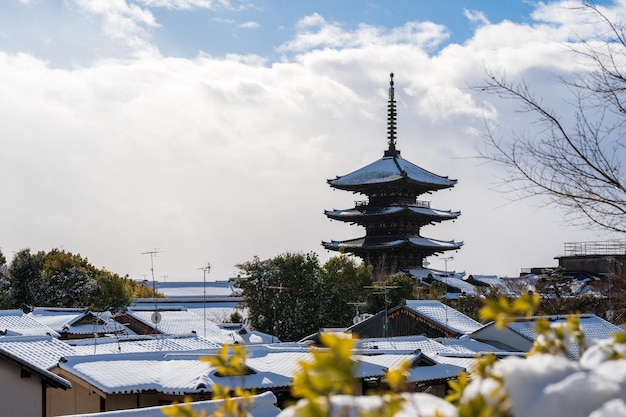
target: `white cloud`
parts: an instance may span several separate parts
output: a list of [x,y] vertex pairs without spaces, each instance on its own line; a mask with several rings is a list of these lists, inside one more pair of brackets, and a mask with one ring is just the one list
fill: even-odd
[[464,9],[464,14],[465,16],[470,22],[479,24],[484,25],[486,25],[490,23],[485,14],[481,11],[466,9]]
[[[235,269],[233,265],[257,255],[263,258],[287,251],[316,251],[324,258],[332,255],[322,251],[320,240],[358,237],[362,229],[327,220],[322,209],[351,207],[356,196],[331,190],[324,180],[349,172],[380,157],[386,145],[386,95],[389,71],[395,73],[398,108],[398,145],[404,157],[431,171],[459,179],[457,188],[428,196],[434,207],[463,211],[458,222],[427,228],[425,235],[443,239],[465,240],[466,244],[449,267],[473,273],[515,273],[519,267],[553,265],[564,241],[594,239],[560,225],[560,212],[536,209],[527,202],[510,204],[492,189],[497,169],[467,157],[475,155],[484,114],[506,126],[523,127],[528,123],[513,112],[512,104],[490,96],[475,96],[467,85],[482,78],[483,65],[492,65],[541,88],[540,93],[560,93],[549,72],[574,68],[566,58],[562,42],[568,31],[557,23],[520,26],[509,22],[483,25],[464,45],[445,45],[446,28],[428,23],[411,22],[391,30],[365,25],[350,31],[315,14],[301,20],[296,36],[280,48],[292,58],[272,63],[257,55],[200,56],[195,59],[164,58],[156,53],[149,32],[159,24],[148,10],[122,1],[93,3],[77,0],[76,4],[100,21],[105,31],[120,40],[131,39],[134,50],[151,52],[131,59],[105,59],[75,69],[57,69],[33,54],[0,52],[2,150],[0,154],[2,250],[7,254],[25,247],[47,250],[60,246],[88,257],[94,264],[138,278],[149,271],[149,260],[140,253],[156,248],[166,251],[155,260],[155,276],[168,275],[173,279],[200,279],[203,263],[212,262],[211,279],[226,279]],[[432,259],[433,267],[443,267],[443,261]]]
[[247,21],[249,22],[245,22],[239,25],[240,28],[249,29],[256,29],[260,28],[260,24],[257,22]]
[[418,47],[432,48],[438,45],[449,36],[443,26],[428,22],[409,22],[399,27],[390,30],[380,27],[362,24],[354,31],[344,30],[338,23],[329,23],[320,15],[315,13],[300,20],[296,27],[298,31],[296,38],[278,47],[279,52],[300,52],[320,48],[357,48],[372,45],[394,45],[408,43]]

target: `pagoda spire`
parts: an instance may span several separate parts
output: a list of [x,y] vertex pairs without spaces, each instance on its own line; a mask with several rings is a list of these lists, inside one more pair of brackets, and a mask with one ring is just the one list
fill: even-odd
[[384,156],[387,157],[395,157],[399,155],[400,151],[396,149],[396,106],[394,90],[394,83],[393,79],[394,75],[392,72],[390,75],[390,82],[388,102],[388,115],[387,119],[388,123],[387,129],[388,137],[388,142],[389,148],[385,151]]

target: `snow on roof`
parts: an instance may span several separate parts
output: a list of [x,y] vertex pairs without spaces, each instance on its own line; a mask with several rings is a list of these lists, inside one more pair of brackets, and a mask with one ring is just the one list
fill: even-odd
[[35,320],[31,317],[23,313],[23,310],[2,310],[0,313],[0,336],[17,336],[21,335],[26,336],[42,336],[49,335],[59,337],[59,334],[49,327]]
[[51,336],[16,336],[12,337],[6,337],[0,338],[0,352],[8,353],[35,367],[48,370],[55,366],[61,357],[68,355],[74,354],[73,348],[65,343]]
[[473,279],[482,283],[495,287],[499,287],[501,284],[501,279],[496,275],[484,275],[472,274],[470,275],[469,275],[468,279]]
[[391,351],[395,350],[406,351],[414,351],[419,350],[430,356],[434,354],[445,352],[456,352],[453,348],[447,347],[436,341],[423,336],[400,336],[402,337],[377,338],[357,339],[356,344],[357,349],[376,349],[384,351]]
[[325,214],[331,217],[339,218],[344,217],[356,217],[375,216],[388,215],[407,211],[419,214],[423,216],[427,216],[443,220],[456,218],[460,215],[460,211],[440,210],[418,205],[390,205],[392,206],[378,207],[362,206],[357,208],[353,208],[341,210],[326,210]]
[[490,352],[491,353],[504,353],[505,351],[489,344],[475,340],[465,334],[459,338],[446,338],[440,339],[441,343],[459,352],[468,354],[477,355]]
[[[118,323],[113,320],[110,312],[91,312],[84,309],[54,308],[36,307],[28,316],[60,333],[77,334],[84,335],[89,334],[116,333],[126,329],[122,328]],[[86,318],[89,323],[79,323]]]
[[204,317],[205,311],[207,319],[215,323],[225,323],[229,321],[233,313],[239,313],[244,321],[247,320],[249,313],[249,309],[246,307],[242,307],[239,302],[218,302],[212,303],[206,302],[206,310],[203,303],[187,304],[187,310],[196,313],[199,317]]
[[222,344],[194,335],[179,335],[175,336],[151,335],[143,336],[117,337],[106,337],[87,339],[68,340],[66,343],[72,346],[74,350],[74,355],[86,355],[116,353],[147,352],[163,352],[190,351],[214,349],[220,348]]
[[[340,395],[330,396],[330,403],[328,407],[329,412],[327,417],[337,417],[371,415],[381,415],[380,410],[385,409],[385,401],[389,401],[378,395],[354,396]],[[422,393],[405,393],[400,395],[404,398],[401,409],[397,412],[396,416],[424,417],[437,415],[449,417],[458,415],[456,408],[449,402],[433,395]],[[278,417],[295,417],[304,414],[302,408],[307,402],[300,402],[283,410]]]
[[365,236],[359,238],[341,241],[322,242],[328,248],[338,248],[343,247],[352,248],[369,247],[367,248],[386,247],[391,247],[404,245],[408,243],[420,247],[434,249],[435,252],[460,248],[464,242],[445,241],[418,236],[409,237],[399,236],[369,237]]
[[[69,415],[65,417],[146,417],[165,416],[164,409],[171,407],[169,404],[165,406],[145,407],[143,408],[84,414]],[[276,396],[271,392],[265,392],[260,394],[251,396],[252,402],[249,417],[276,417],[281,411],[276,405]],[[190,406],[200,415],[203,411],[206,416],[215,415],[218,405],[222,404],[224,400],[211,400],[205,401],[192,402]]]
[[276,343],[281,341],[277,337],[263,332],[251,330],[241,323],[221,323],[217,325],[228,339],[229,335],[232,339],[233,343],[244,343],[248,345],[253,344],[259,344]]
[[[244,388],[263,390],[272,388],[289,386],[295,374],[300,368],[300,361],[313,359],[308,345],[284,344],[266,345],[247,346],[246,351],[248,355],[246,366],[253,371],[242,380],[219,376],[207,362],[199,361],[202,357],[218,355],[219,349],[190,352],[143,352],[119,354],[118,353],[80,356],[67,356],[57,365],[62,369],[82,379],[105,393],[131,393],[149,390],[178,395],[210,391],[215,383],[228,387],[238,385]],[[385,367],[366,361],[357,361],[357,378],[384,376],[386,371]]]
[[[450,286],[458,289],[464,292],[468,295],[477,295],[476,287],[468,282],[462,279],[463,274],[455,273],[438,273],[438,271],[426,269],[413,269],[408,272],[412,275],[418,276],[422,278],[431,278],[438,281]],[[429,272],[424,276],[425,271]]]
[[396,181],[406,177],[415,182],[435,187],[437,189],[452,187],[457,181],[437,175],[422,168],[404,159],[399,155],[395,157],[384,157],[373,162],[366,166],[346,175],[327,181],[333,186],[341,188],[361,185],[385,183]]
[[[613,334],[623,331],[621,328],[593,314],[583,314],[578,316],[580,319],[580,326],[585,335],[586,339],[590,341],[602,340],[611,338]],[[522,318],[518,319],[508,325],[509,328],[531,340],[535,340],[536,334],[533,324],[540,316],[527,318]],[[567,323],[567,318],[571,315],[552,315],[543,317],[547,318],[551,325],[561,325]]]
[[463,334],[468,334],[482,327],[483,325],[464,314],[436,300],[406,300],[406,306],[410,309],[452,331]]
[[195,333],[204,337],[206,330],[206,337],[222,338],[222,332],[216,324],[208,320],[205,322],[203,317],[189,311],[159,311],[160,316],[160,320],[158,324],[152,323],[152,316],[155,310],[149,311],[140,311],[129,309],[126,313],[130,316],[146,325],[157,329],[164,334],[188,334]]
[[[443,379],[447,379],[456,377],[466,369],[453,365],[438,363],[433,365],[425,366],[415,366],[410,369],[409,373],[408,382],[419,382]],[[421,353],[415,353],[411,354],[393,354],[371,355],[358,355],[354,357],[361,362],[367,362],[378,365],[390,370],[397,368],[405,361],[414,361],[420,357]]]
[[[227,281],[198,281],[178,282],[174,281],[160,282],[156,282],[156,290],[168,297],[203,297],[206,292],[207,298],[218,297],[224,297],[239,296],[242,291],[234,286],[235,280]],[[145,284],[152,288],[152,284],[148,282]]]

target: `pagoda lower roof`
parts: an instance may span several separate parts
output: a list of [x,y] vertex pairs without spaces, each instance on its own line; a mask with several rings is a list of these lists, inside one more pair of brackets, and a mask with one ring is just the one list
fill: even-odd
[[424,249],[433,253],[459,249],[463,244],[463,242],[447,241],[438,240],[419,236],[367,236],[350,240],[339,241],[321,242],[326,249],[333,250],[339,250],[344,249],[349,251],[354,250],[364,250],[385,249],[407,247],[411,247],[417,249]]
[[435,174],[420,167],[404,159],[398,154],[394,156],[386,156],[366,166],[346,175],[337,177],[336,179],[328,180],[328,183],[335,188],[352,191],[357,191],[368,187],[405,181],[424,190],[420,192],[424,192],[438,190],[453,187],[457,181]]
[[326,210],[325,215],[333,219],[345,221],[352,221],[357,222],[361,219],[383,216],[399,216],[406,215],[423,217],[435,221],[441,221],[455,219],[461,214],[460,211],[442,210],[433,209],[429,207],[412,205],[393,205],[382,207],[373,207],[364,205],[348,209],[338,210]]

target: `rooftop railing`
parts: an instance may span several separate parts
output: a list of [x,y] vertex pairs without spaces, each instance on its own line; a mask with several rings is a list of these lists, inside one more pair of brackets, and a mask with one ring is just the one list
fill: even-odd
[[[428,208],[432,207],[431,206],[431,201],[415,200],[415,205],[419,207]],[[361,200],[353,202],[355,203],[355,207],[366,206],[369,204],[369,200]]]
[[564,250],[565,256],[574,256],[597,255],[626,255],[626,241],[590,241],[588,242],[568,242],[564,243]]

